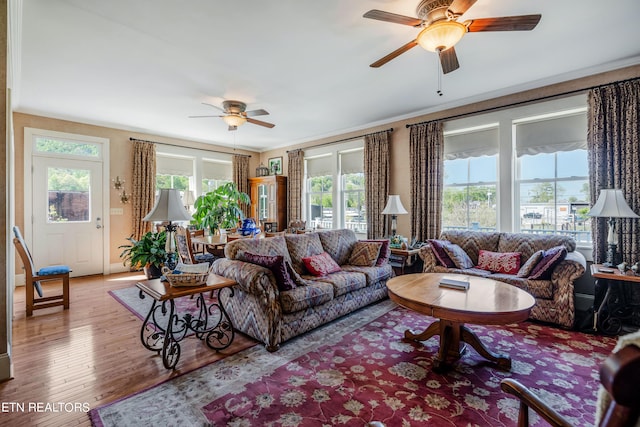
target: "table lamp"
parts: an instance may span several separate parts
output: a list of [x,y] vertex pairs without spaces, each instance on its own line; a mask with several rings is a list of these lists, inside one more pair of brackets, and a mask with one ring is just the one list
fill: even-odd
[[621,189],[602,189],[596,202],[587,215],[594,217],[608,217],[608,232],[607,239],[608,247],[605,266],[610,267],[618,264],[617,255],[618,236],[615,227],[616,224],[614,218],[636,218],[640,217],[628,206]]
[[403,206],[399,195],[389,195],[387,203],[385,207],[381,213],[385,215],[391,215],[391,237],[396,236],[397,224],[397,214],[406,214],[408,213]]
[[175,245],[174,234],[177,226],[172,221],[190,221],[193,217],[186,211],[178,189],[159,189],[160,192],[156,200],[155,205],[151,211],[143,219],[144,221],[161,222],[169,221],[165,227],[167,235],[165,250],[167,254],[166,265],[169,269],[173,270],[176,264],[175,259]]
[[191,190],[185,190],[183,193],[182,200],[186,210],[190,212],[190,207],[194,205],[195,201],[195,196],[193,191]]

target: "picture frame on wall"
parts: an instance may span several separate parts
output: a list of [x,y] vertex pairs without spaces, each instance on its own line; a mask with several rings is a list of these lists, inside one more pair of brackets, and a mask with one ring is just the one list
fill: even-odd
[[283,159],[283,157],[277,157],[273,158],[268,159],[268,166],[271,173],[271,174],[276,175],[282,175],[283,171],[282,165]]

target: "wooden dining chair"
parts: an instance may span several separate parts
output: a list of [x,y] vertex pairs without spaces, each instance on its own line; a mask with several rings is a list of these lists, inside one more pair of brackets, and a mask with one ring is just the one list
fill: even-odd
[[[22,261],[25,274],[26,296],[26,316],[32,316],[34,310],[58,306],[62,305],[64,310],[69,309],[70,300],[69,295],[69,276],[71,269],[65,265],[54,265],[42,268],[36,272],[31,254],[26,244],[18,227],[14,225],[13,230],[15,236],[13,242]],[[50,281],[62,281],[62,293],[57,295],[45,296],[40,282],[47,282]],[[37,291],[38,297],[34,296]]]
[[207,262],[207,263],[212,264],[216,257],[209,253],[198,254],[194,254],[192,250],[191,234],[184,226],[178,226],[175,233],[176,245],[180,259],[184,264],[195,264]]
[[[192,245],[191,245],[193,253],[196,254],[202,254],[206,253],[204,245],[195,243],[194,244],[192,240]],[[190,230],[190,238],[204,236],[205,234],[205,230],[203,229],[197,229],[195,230]]]
[[[640,393],[638,393],[638,384],[640,384],[640,348],[635,345],[627,345],[609,356],[600,368],[600,381],[607,393],[601,392],[597,403],[601,406],[601,417],[598,426],[607,427],[635,426],[639,419],[640,411]],[[525,427],[529,425],[529,407],[552,426],[563,427],[573,426],[572,424],[525,386],[515,380],[508,378],[501,381],[502,390],[515,396],[520,400],[520,409],[517,427]]]

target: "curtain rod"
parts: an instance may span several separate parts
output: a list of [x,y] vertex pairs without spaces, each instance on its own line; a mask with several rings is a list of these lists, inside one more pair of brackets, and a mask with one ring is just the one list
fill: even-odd
[[[298,148],[301,149],[310,149],[338,143],[352,140],[372,135],[383,132],[393,132],[393,128],[390,128],[385,130],[359,135],[330,142],[320,144],[302,148]],[[286,153],[288,153],[296,150],[287,150]]]
[[[542,101],[586,92],[590,90],[601,88],[610,85],[623,83],[640,79],[637,77],[627,79],[608,83],[570,91],[529,100],[516,102],[497,107],[491,107],[479,110],[473,112],[457,114],[458,115],[446,116],[435,120],[445,121],[446,120],[451,120],[479,114],[517,106],[530,103]],[[406,124],[405,127],[408,128],[428,123],[434,120],[429,120],[411,124]]]
[[144,140],[136,138],[130,137],[130,141],[137,141],[150,143],[168,146],[170,146],[182,148],[187,148],[194,149],[211,152],[215,153],[235,155],[247,157],[252,157],[251,155],[243,154],[232,153],[216,150],[197,148],[187,147],[180,145],[161,142],[152,141],[148,140]]

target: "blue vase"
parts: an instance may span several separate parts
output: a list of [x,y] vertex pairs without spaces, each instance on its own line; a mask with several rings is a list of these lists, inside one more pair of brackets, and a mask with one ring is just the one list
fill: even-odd
[[253,218],[245,218],[242,223],[242,227],[238,229],[238,231],[241,235],[246,236],[257,234],[261,231],[256,226],[256,224]]

